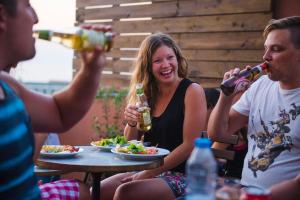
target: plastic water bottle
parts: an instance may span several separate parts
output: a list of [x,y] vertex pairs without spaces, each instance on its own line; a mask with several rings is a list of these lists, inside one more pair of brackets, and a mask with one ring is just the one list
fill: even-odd
[[215,200],[215,196],[216,180],[217,177],[216,172],[216,162],[210,148],[211,144],[210,140],[206,138],[198,138],[195,142],[195,146],[193,151],[190,157],[187,162],[186,170],[187,178],[187,191],[186,200]]

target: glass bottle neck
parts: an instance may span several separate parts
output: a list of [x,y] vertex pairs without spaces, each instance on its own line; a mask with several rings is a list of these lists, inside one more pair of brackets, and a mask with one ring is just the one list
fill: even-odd
[[148,104],[146,96],[143,94],[139,95],[137,95],[137,99],[141,107],[142,106],[147,106],[148,108]]

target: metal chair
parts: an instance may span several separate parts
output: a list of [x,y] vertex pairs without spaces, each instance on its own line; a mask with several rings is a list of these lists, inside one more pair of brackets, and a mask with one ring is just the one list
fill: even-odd
[[[215,157],[215,158],[229,160],[233,160],[235,155],[235,152],[233,150],[219,149],[211,148],[213,153]],[[238,142],[239,137],[236,135],[231,135],[231,137],[230,138],[226,138],[218,140],[214,140],[211,142],[217,142],[232,145],[236,145]],[[204,138],[208,138],[208,135],[206,131],[202,131],[201,133],[201,137]]]

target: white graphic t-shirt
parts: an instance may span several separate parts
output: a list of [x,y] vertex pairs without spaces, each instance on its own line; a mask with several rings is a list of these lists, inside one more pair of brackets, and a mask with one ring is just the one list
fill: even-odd
[[300,171],[300,88],[289,90],[280,89],[279,82],[272,81],[265,75],[260,78],[243,94],[241,98],[233,107],[233,109],[249,118],[248,125],[248,152],[245,158],[241,184],[246,185],[267,188],[275,184],[285,180],[294,178]]

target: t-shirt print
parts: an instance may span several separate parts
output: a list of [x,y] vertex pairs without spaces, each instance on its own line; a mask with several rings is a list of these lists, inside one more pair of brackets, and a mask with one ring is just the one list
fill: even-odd
[[[279,113],[278,114],[279,118],[276,120],[267,122],[262,119],[260,114],[260,123],[263,128],[263,131],[257,133],[250,135],[250,139],[254,140],[254,145],[249,149],[253,151],[251,157],[248,161],[248,167],[253,173],[254,177],[257,177],[257,171],[266,171],[269,167],[280,154],[284,151],[290,151],[293,145],[292,139],[289,135],[291,130],[289,126],[292,120],[295,120],[299,116],[300,112],[300,106],[298,106],[294,103],[292,103],[289,110],[283,109],[278,109]],[[259,153],[255,155],[254,154],[256,148],[259,148]],[[255,127],[252,128],[255,130]]]

